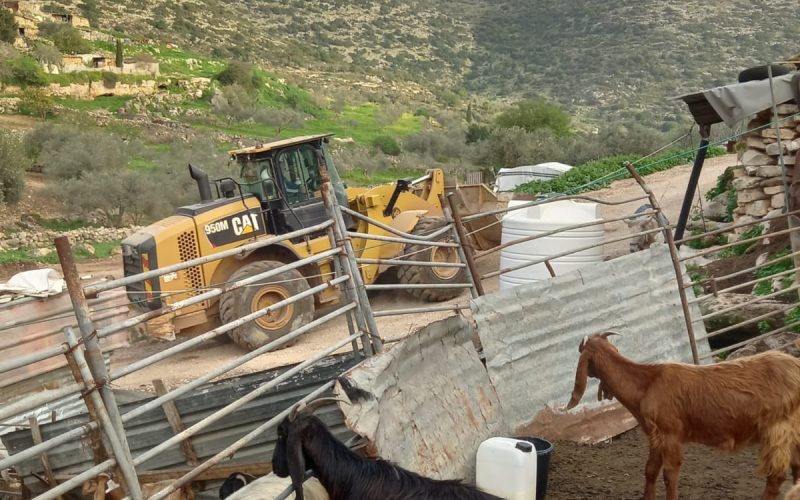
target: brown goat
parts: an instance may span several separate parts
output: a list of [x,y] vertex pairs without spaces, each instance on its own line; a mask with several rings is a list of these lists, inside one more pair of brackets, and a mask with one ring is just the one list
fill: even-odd
[[677,489],[684,442],[694,442],[731,452],[750,444],[760,443],[759,474],[768,477],[762,500],[775,500],[791,466],[795,480],[800,479],[800,360],[780,352],[767,352],[744,358],[702,366],[678,363],[640,364],[623,357],[607,338],[613,331],[584,338],[579,347],[580,355],[573,393],[567,408],[571,409],[578,404],[586,389],[588,376],[600,379],[598,399],[617,399],[636,419],[649,440],[650,449],[645,472],[644,500],[655,500],[656,477],[663,467],[668,500],[678,500]]

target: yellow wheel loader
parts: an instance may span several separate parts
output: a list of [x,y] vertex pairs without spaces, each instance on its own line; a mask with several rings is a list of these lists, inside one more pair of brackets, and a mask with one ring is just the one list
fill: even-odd
[[[446,190],[442,170],[429,170],[426,176],[416,180],[403,180],[370,188],[346,188],[339,177],[328,149],[329,134],[299,137],[232,151],[229,155],[239,169],[239,177],[214,180],[217,196],[212,196],[211,183],[205,173],[190,165],[190,174],[198,184],[201,199],[199,203],[179,208],[176,213],[133,234],[122,242],[124,272],[126,276],[235,248],[251,242],[317,225],[329,219],[320,196],[321,180],[320,165],[326,166],[338,203],[403,232],[424,234],[445,223],[439,197]],[[234,257],[225,258],[128,286],[129,298],[139,309],[153,310],[197,294],[205,289],[252,276],[330,249],[330,239],[323,231],[297,241],[285,241]],[[225,324],[334,278],[333,261],[329,260],[283,272],[254,286],[247,286],[227,292],[217,300],[208,300],[179,310],[169,317],[171,330],[178,331],[220,319]],[[316,307],[335,303],[339,297],[336,288],[329,288],[315,296],[298,301],[229,332],[230,337],[240,346],[251,350],[277,339],[313,319]],[[459,262],[456,249],[444,247],[422,247],[355,238],[352,243],[358,257],[366,259],[391,259],[407,253],[407,259],[442,262]],[[398,277],[402,283],[466,283],[464,267],[399,266]],[[431,288],[409,291],[428,301],[442,301],[458,296],[460,289]],[[350,230],[362,233],[385,235],[388,231],[343,214]],[[368,285],[389,268],[385,265],[365,264],[360,267],[363,280]]]

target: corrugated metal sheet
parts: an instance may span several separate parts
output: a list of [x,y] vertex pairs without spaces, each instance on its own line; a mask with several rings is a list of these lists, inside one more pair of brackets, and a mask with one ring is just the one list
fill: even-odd
[[[547,404],[557,409],[566,404],[573,386],[579,353],[577,349],[583,336],[609,329],[616,330],[624,335],[613,340],[624,355],[641,362],[668,360],[691,362],[691,354],[675,276],[667,246],[661,246],[585,267],[573,273],[538,283],[516,287],[476,299],[471,305],[486,358],[489,375],[498,393],[508,424],[515,429],[526,426]],[[598,387],[594,379],[586,391],[585,401],[590,401]],[[710,346],[704,341],[697,344],[701,355],[708,352]],[[704,335],[702,324],[698,322],[696,336]],[[700,314],[694,306],[692,314]]]
[[[201,460],[209,458],[259,425],[273,417],[316,388],[355,365],[355,359],[349,354],[327,358],[305,371],[291,377],[241,409],[215,423],[192,438],[192,445]],[[187,427],[295,366],[293,365],[223,380],[204,386],[176,400],[177,409]],[[173,434],[163,411],[159,409],[144,414],[125,425],[127,438],[134,457],[170,438]],[[70,442],[47,453],[55,473],[73,473],[85,470],[93,465],[89,443]],[[232,461],[246,463],[269,461],[276,437],[274,431],[269,431],[239,451]],[[138,470],[150,470],[184,466],[186,461],[177,445],[147,462]],[[354,436],[343,423],[343,417],[336,406],[328,405],[316,413],[341,440]],[[63,433],[87,421],[87,414],[83,414],[42,426],[44,440]],[[33,445],[29,431],[16,431],[0,437],[8,450],[13,453]],[[25,476],[42,470],[40,461],[36,459],[24,462],[19,468]],[[120,404],[122,414],[153,399],[152,395],[138,401]],[[125,400],[131,400],[129,393]]]
[[426,476],[438,478],[474,478],[475,452],[483,440],[500,432],[502,416],[496,393],[472,343],[473,330],[462,316],[454,316],[429,325],[385,352],[368,359],[341,377],[335,391],[353,404],[341,406],[348,425],[357,433],[368,438],[379,456]]
[[[72,310],[70,295],[66,292],[45,299],[31,298],[21,299],[0,305],[0,359],[9,359],[34,353],[65,343],[62,329],[67,326],[72,326],[77,332],[77,321]],[[124,290],[114,290],[100,294],[98,298],[90,302],[90,307],[93,312],[93,316],[100,319],[95,322],[96,328],[126,319],[129,312],[128,301]],[[56,356],[4,373],[0,379],[0,387],[7,387],[22,381],[39,377],[44,374],[67,366],[66,357]],[[128,345],[127,331],[123,331],[100,340],[101,345],[105,353]],[[16,391],[5,389],[0,397],[0,401],[19,395]]]

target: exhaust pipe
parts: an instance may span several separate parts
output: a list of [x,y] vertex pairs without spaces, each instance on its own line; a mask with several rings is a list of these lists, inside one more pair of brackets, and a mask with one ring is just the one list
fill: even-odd
[[201,169],[190,164],[189,165],[190,176],[196,181],[198,187],[201,200],[202,203],[213,201],[209,179],[207,174]]

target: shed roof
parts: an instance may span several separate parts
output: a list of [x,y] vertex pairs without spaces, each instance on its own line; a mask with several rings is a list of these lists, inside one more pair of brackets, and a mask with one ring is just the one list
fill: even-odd
[[[687,104],[690,112],[698,125],[711,125],[722,122],[732,127],[742,120],[752,115],[771,107],[772,103],[769,79],[730,84],[683,95],[677,97]],[[795,78],[800,77],[800,73],[792,72],[787,74],[779,76],[773,78],[773,88],[776,104],[784,103],[794,99],[795,94],[793,89]]]

